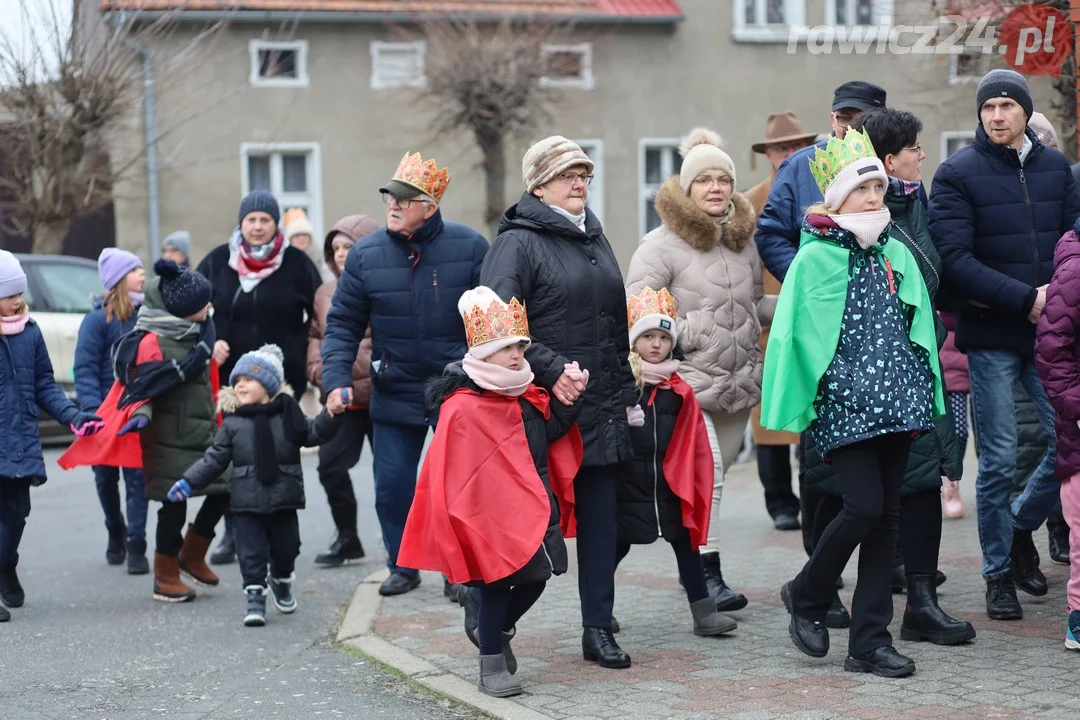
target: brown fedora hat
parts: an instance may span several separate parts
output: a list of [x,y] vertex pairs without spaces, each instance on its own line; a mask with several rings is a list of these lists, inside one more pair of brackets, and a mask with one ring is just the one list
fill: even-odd
[[791,111],[770,114],[766,123],[765,140],[751,146],[754,153],[764,153],[766,145],[801,140],[815,140],[818,134],[806,132],[796,114]]

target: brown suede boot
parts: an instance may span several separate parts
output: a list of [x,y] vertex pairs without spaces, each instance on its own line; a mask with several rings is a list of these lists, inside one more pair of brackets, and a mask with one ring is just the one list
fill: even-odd
[[179,568],[181,572],[192,580],[198,585],[206,587],[216,587],[219,583],[219,577],[210,569],[205,560],[212,538],[201,537],[194,529],[190,523],[179,556]]
[[178,558],[155,552],[154,559],[154,586],[153,599],[158,601],[174,603],[187,602],[195,599],[196,595],[195,590],[183,583],[180,578]]

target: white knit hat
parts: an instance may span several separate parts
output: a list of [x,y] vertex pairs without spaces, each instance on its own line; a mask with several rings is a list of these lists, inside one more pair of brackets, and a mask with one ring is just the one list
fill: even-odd
[[683,193],[688,193],[693,180],[705,170],[720,170],[731,178],[733,189],[736,185],[735,167],[731,158],[721,147],[723,142],[721,136],[715,132],[704,128],[695,128],[683,139],[680,148],[680,154],[683,158],[680,174],[680,187]]
[[464,323],[470,356],[481,361],[502,349],[520,342],[531,343],[524,307],[514,298],[509,304],[501,300],[493,290],[483,285],[465,292],[459,300],[458,307]]
[[24,293],[27,286],[27,279],[19,261],[10,251],[0,250],[0,299]]
[[832,211],[837,211],[854,189],[872,179],[880,179],[884,187],[888,187],[888,178],[881,160],[876,157],[865,157],[854,161],[842,169],[827,187],[824,193],[824,200],[827,207]]
[[644,287],[640,292],[627,294],[628,319],[630,323],[629,340],[631,348],[640,336],[652,330],[660,330],[669,334],[674,345],[678,340],[675,316],[677,311],[674,298],[667,289],[663,288],[658,292],[649,287]]

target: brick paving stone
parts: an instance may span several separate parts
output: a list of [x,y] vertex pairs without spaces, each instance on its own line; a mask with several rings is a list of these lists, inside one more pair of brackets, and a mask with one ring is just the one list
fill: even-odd
[[[514,648],[526,694],[504,702],[524,706],[558,720],[706,720],[890,720],[894,718],[1023,720],[1080,716],[1080,702],[1072,693],[1075,659],[1063,650],[1067,568],[1049,563],[1044,532],[1035,533],[1051,592],[1042,599],[1020,594],[1025,620],[999,623],[986,618],[974,498],[975,463],[970,456],[962,489],[967,511],[965,519],[944,521],[941,566],[949,579],[938,591],[943,609],[974,624],[979,637],[968,646],[944,647],[898,640],[905,598],[896,594],[893,631],[896,648],[915,659],[919,671],[909,679],[891,680],[841,670],[849,633],[832,630],[830,656],[813,660],[794,649],[787,634],[788,618],[780,602],[779,587],[796,573],[805,560],[799,532],[775,532],[764,508],[763,495],[753,463],[735,466],[726,481],[722,516],[724,578],[751,601],[746,609],[732,614],[739,628],[724,638],[696,638],[672,553],[664,541],[634,548],[619,566],[614,612],[623,628],[617,638],[634,660],[628,670],[606,670],[583,660],[573,541],[569,542],[572,567],[566,576],[552,579],[538,605],[520,622]],[[377,634],[444,670],[475,683],[477,650],[463,637],[461,608],[443,599],[441,577],[425,572],[420,589],[385,601],[374,626]],[[856,579],[856,556],[844,573],[843,599],[849,608]]]

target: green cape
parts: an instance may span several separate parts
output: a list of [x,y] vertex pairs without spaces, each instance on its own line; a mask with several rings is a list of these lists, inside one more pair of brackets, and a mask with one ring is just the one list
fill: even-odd
[[[803,229],[800,248],[785,277],[770,331],[763,374],[761,424],[769,430],[802,432],[817,418],[814,404],[820,382],[833,358],[838,345],[848,288],[850,250],[818,237]],[[887,258],[899,282],[898,294],[901,302],[915,311],[909,334],[912,344],[923,348],[929,357],[934,381],[934,418],[945,413],[933,308],[915,258],[902,242],[889,240],[879,250]]]

